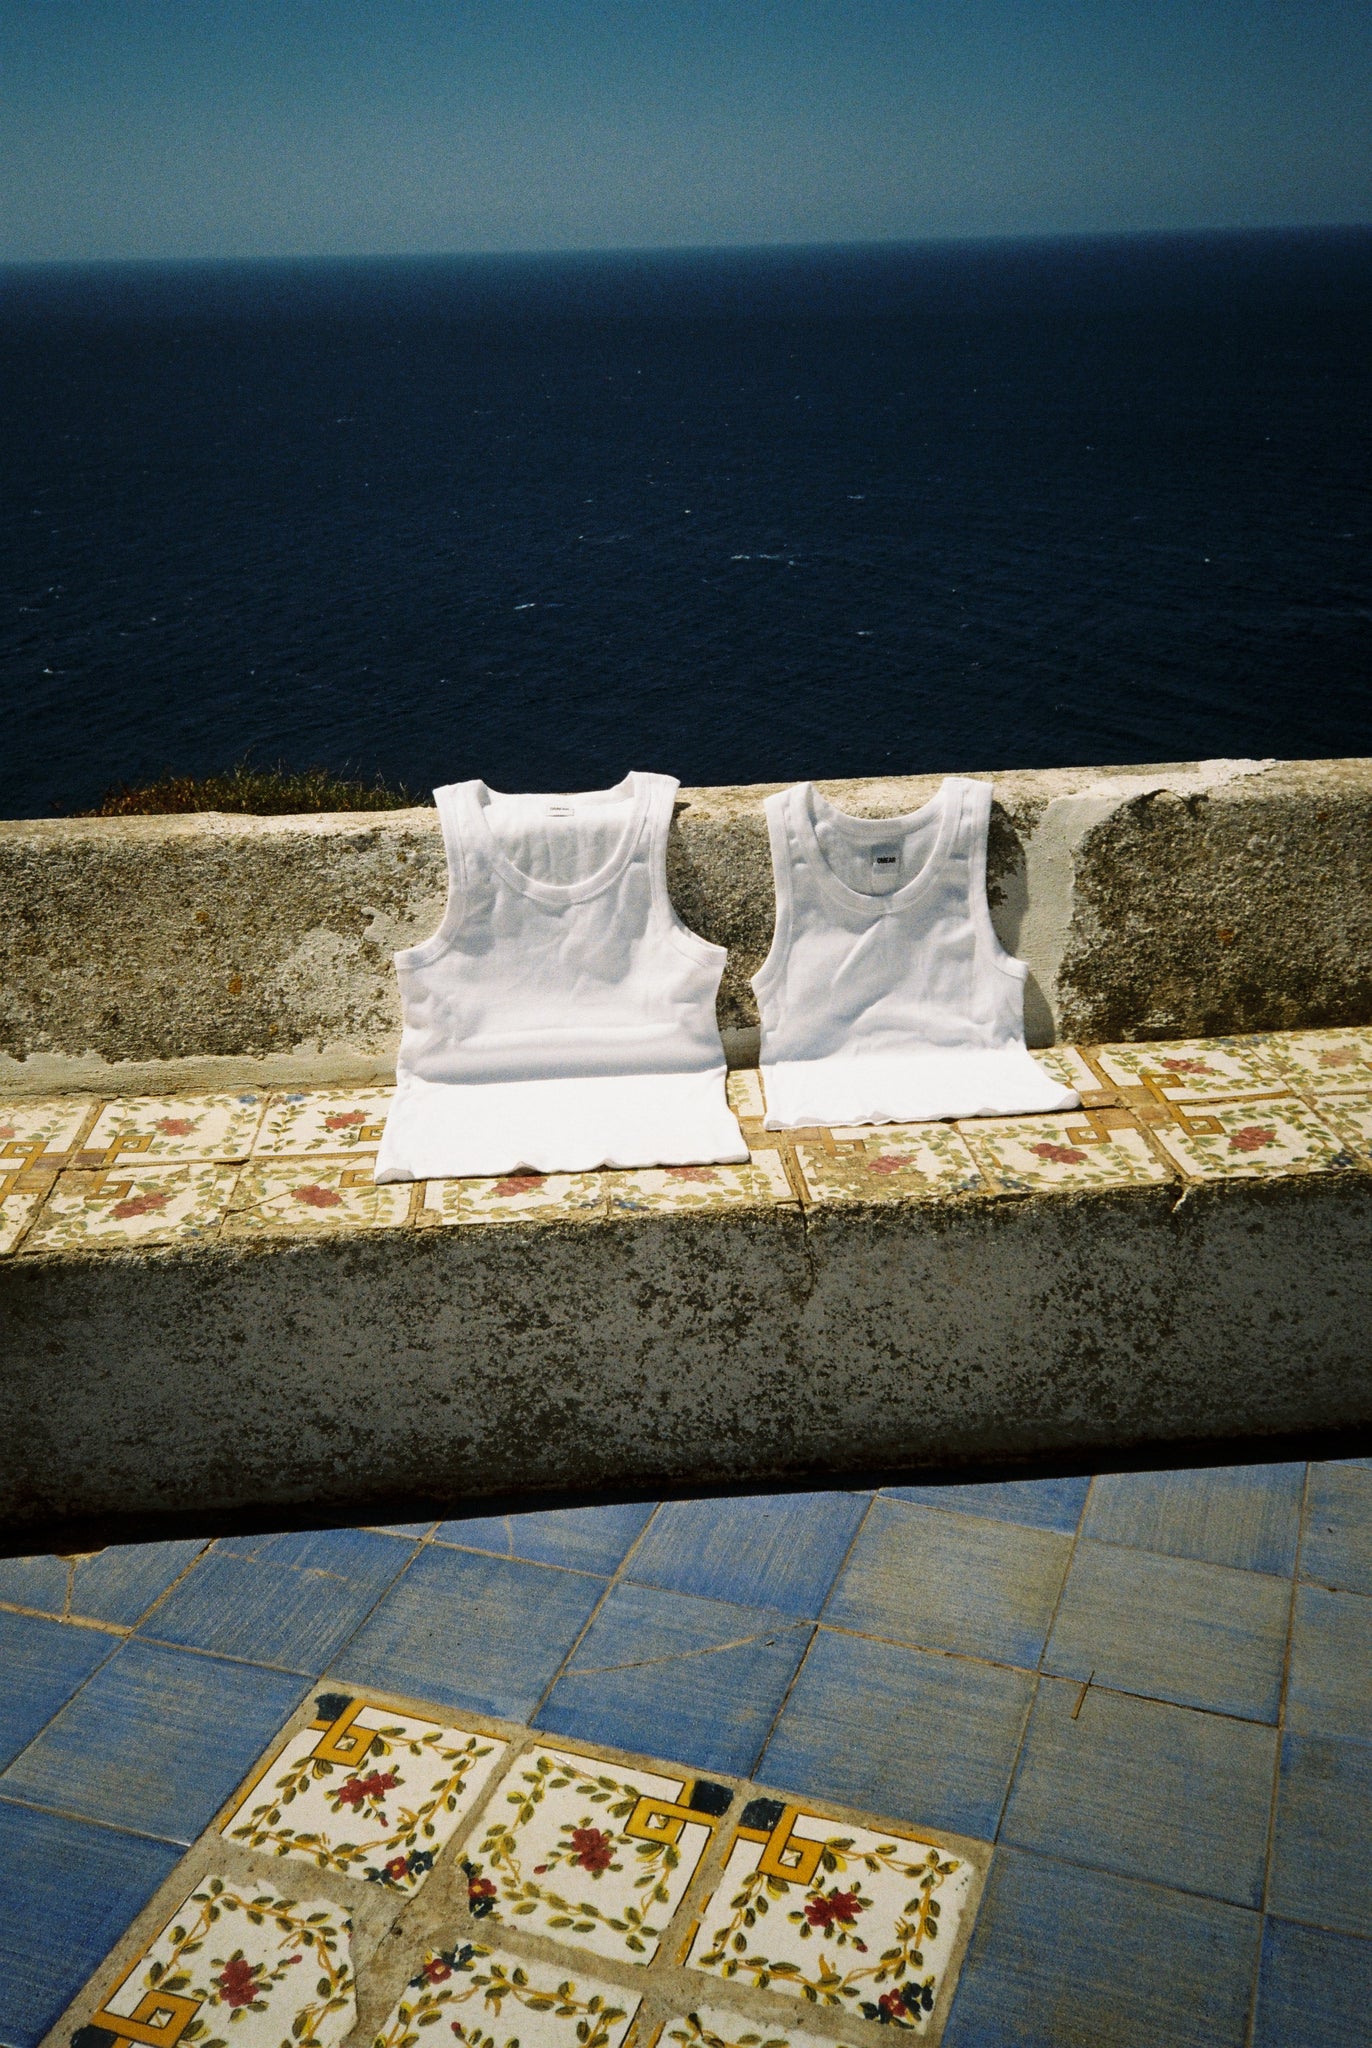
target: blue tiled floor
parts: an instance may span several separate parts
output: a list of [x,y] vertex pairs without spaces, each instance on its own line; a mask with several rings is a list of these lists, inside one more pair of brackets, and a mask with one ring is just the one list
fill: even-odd
[[616,1506],[107,1551],[85,1560],[0,1560],[0,2048],[32,2048],[190,1840],[220,1807],[313,1681],[368,1686],[710,1771],[751,1775],[777,1792],[826,1797],[881,1818],[963,1832],[996,1844],[987,1890],[948,2023],[948,2048],[1150,2043],[1250,2048],[1342,2048],[1372,2032],[1372,1461],[1257,1468]]

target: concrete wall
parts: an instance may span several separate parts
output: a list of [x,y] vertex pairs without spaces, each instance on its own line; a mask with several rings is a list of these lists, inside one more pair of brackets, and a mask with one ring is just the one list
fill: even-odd
[[[435,813],[419,811],[265,819],[212,815],[134,820],[0,821],[0,1088],[11,1095],[83,1087],[135,1090],[242,1082],[383,1078],[392,1072],[400,1018],[390,952],[435,928],[445,895],[444,862]],[[1313,763],[1216,762],[1143,768],[1014,772],[997,776],[990,868],[994,915],[1003,940],[1031,963],[1026,1005],[1030,1042],[1102,1041],[1372,1020],[1372,760]],[[719,1013],[733,1059],[754,1057],[756,1015],[748,982],[769,944],[773,899],[760,787],[683,790],[668,857],[672,894],[688,923],[731,949]],[[938,777],[821,783],[842,808],[886,816],[924,802]]]

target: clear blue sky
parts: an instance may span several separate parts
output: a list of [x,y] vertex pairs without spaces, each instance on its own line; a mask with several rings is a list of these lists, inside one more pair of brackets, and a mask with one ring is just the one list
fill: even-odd
[[1367,221],[1372,218],[1372,8],[1363,0],[0,0],[0,259],[278,255],[622,247]]

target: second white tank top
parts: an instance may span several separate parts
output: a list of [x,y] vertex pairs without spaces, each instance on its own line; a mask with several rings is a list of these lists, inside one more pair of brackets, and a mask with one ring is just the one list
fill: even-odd
[[377,1160],[377,1181],[747,1160],[748,1152],[725,1096],[725,1059],[714,1007],[726,952],[685,929],[667,894],[665,852],[677,783],[671,777],[634,772],[613,789],[570,795],[504,795],[475,780],[435,791],[448,860],[449,898],[442,925],[432,938],[395,955],[405,1017],[396,1085]]
[[992,927],[986,893],[986,850],[992,786],[975,780],[948,777],[933,800],[912,814],[864,820],[840,812],[807,783],[766,799],[776,894],[776,928],[769,956],[753,980],[761,1021],[761,1063],[768,1128],[783,1129],[1042,1112],[1077,1107],[1080,1097],[1054,1080],[1026,1050],[1023,1019],[1024,964],[1005,953]]

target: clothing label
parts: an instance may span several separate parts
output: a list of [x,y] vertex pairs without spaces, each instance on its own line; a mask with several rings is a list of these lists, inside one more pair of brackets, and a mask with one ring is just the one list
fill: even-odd
[[549,804],[547,808],[547,815],[551,817],[571,817],[575,815],[575,807],[569,804]]
[[870,850],[871,872],[877,876],[892,876],[900,870],[900,846],[877,846]]

